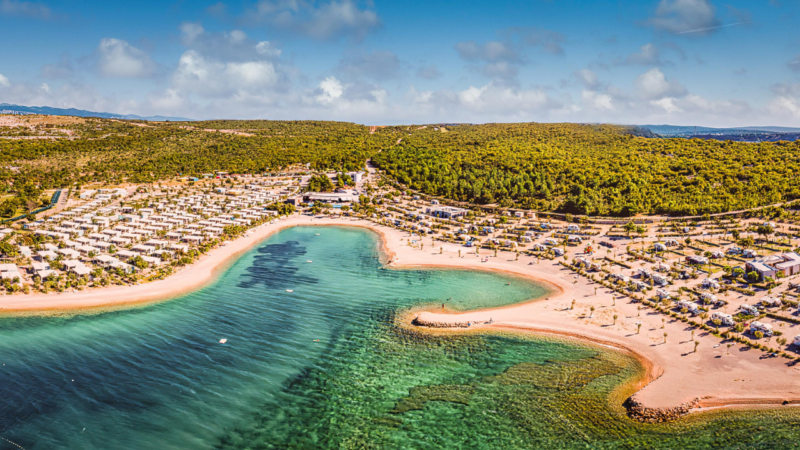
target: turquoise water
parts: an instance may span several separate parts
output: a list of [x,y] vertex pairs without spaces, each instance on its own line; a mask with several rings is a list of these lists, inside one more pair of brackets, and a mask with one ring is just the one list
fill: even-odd
[[639,363],[616,352],[543,338],[498,335],[432,336],[395,327],[394,312],[411,306],[446,303],[455,310],[511,304],[546,294],[543,288],[520,279],[478,272],[435,270],[388,270],[381,266],[376,235],[361,229],[303,227],[282,231],[234,263],[217,282],[186,297],[140,309],[74,317],[0,319],[0,428],[0,450],[17,449],[8,440],[26,449],[386,449],[674,448],[796,448],[798,416],[782,411],[720,414],[696,417],[673,425],[648,426],[629,421],[620,405],[629,394],[626,383],[640,374]]
[[[540,288],[520,281],[506,287],[507,280],[493,275],[454,271],[394,271],[381,268],[376,236],[363,230],[346,228],[292,228],[273,237],[234,263],[215,284],[179,299],[140,309],[66,318],[0,319],[0,428],[0,435],[28,449],[153,449],[193,449],[210,448],[224,432],[279,394],[286,383],[325,361],[331,346],[342,337],[346,324],[372,320],[377,313],[400,306],[446,302],[455,309],[513,303],[542,294]],[[224,346],[217,343],[222,337],[229,340]]]

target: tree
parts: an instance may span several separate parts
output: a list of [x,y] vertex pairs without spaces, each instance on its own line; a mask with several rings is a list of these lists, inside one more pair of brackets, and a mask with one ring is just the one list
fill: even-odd
[[590,318],[594,317],[593,316],[593,313],[595,309],[594,305],[593,307],[592,305],[590,308]]
[[329,192],[333,190],[334,186],[329,177],[323,174],[324,175],[317,175],[313,176],[309,179],[308,186],[309,191],[318,192]]
[[756,229],[756,233],[760,236],[766,236],[768,242],[768,237],[774,233],[775,231],[773,227],[768,224],[764,224],[759,226]]
[[343,173],[339,173],[337,176],[337,185],[341,187],[342,187],[355,184],[351,176],[347,174]]
[[14,199],[8,199],[0,203],[0,216],[3,217],[9,218],[13,217],[16,213],[18,206],[18,202]]

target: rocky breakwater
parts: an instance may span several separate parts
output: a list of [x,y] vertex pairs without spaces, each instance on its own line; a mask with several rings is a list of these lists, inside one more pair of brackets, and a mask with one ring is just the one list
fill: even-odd
[[475,325],[484,324],[489,324],[493,322],[492,320],[484,321],[453,322],[428,321],[421,319],[417,315],[412,322],[413,325],[422,327],[433,328],[468,328]]
[[690,413],[692,409],[697,408],[700,402],[699,398],[690,401],[678,406],[670,408],[652,408],[646,407],[631,397],[625,404],[629,417],[640,422],[647,423],[661,423],[675,421]]

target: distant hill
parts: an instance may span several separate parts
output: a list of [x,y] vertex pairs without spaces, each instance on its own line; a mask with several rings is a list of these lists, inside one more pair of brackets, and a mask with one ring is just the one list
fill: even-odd
[[145,117],[134,115],[126,115],[110,113],[89,111],[72,108],[67,109],[44,106],[28,106],[16,105],[5,103],[0,103],[0,113],[13,113],[34,114],[83,117],[94,117],[112,119],[159,121],[192,121],[192,119],[178,117],[156,116],[149,116]]
[[672,137],[695,138],[738,141],[745,142],[769,142],[785,140],[786,141],[792,141],[800,139],[800,128],[765,126],[760,127],[756,126],[749,127],[727,128],[719,128],[687,126],[657,125],[642,125],[641,128],[645,128],[662,137]]

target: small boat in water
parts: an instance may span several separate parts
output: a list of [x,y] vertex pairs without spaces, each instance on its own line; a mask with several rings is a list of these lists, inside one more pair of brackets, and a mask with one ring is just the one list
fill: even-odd
[[287,289],[286,288],[286,292],[289,293],[293,293],[293,290]]
[[320,236],[320,234],[318,233],[314,234],[317,236]]
[[227,341],[227,339],[222,339],[218,342],[221,344],[225,344]]
[[309,263],[312,263],[312,260],[308,260],[305,262]]

